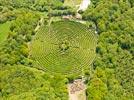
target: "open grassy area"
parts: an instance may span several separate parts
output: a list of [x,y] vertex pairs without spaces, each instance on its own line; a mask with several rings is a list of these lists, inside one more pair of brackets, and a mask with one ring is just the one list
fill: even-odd
[[80,23],[71,21],[60,21],[58,22],[52,23],[50,27],[44,26],[39,30],[34,39],[32,42],[31,54],[33,59],[41,66],[47,70],[51,72],[68,73],[76,73],[80,71],[81,73],[82,68],[85,67],[89,66],[92,62],[95,56],[96,41],[96,37],[93,32],[89,30],[86,26]]
[[74,7],[73,6],[79,5],[82,1],[83,0],[65,0],[64,5],[70,6]]
[[8,32],[11,30],[9,30],[11,22],[7,22],[3,24],[0,24],[0,45],[5,39],[6,41],[6,39],[8,35]]

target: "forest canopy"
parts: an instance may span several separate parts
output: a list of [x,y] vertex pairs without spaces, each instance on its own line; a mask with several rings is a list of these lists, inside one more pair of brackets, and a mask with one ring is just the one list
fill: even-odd
[[[0,0],[0,100],[29,100],[33,99],[38,100],[67,100],[69,99],[67,87],[67,84],[77,79],[81,78],[81,76],[85,77],[85,83],[87,87],[86,94],[87,100],[134,100],[134,0],[91,0],[91,3],[85,11],[77,11],[77,7],[75,8],[74,4],[80,3],[78,2],[72,3],[71,0]],[[52,73],[46,71],[40,67],[36,66],[30,54],[30,44],[34,39],[40,27],[48,26],[58,21],[62,21],[64,20],[68,21],[80,22],[88,27],[88,29],[93,31],[97,37],[97,46],[95,49],[96,56],[93,62],[89,67],[82,70],[80,75],[76,74],[67,75],[63,75],[59,73],[52,74]],[[80,14],[80,19],[76,16]]]

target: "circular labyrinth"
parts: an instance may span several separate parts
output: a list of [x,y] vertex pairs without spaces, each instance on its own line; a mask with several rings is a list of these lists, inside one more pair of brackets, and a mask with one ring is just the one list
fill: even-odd
[[83,67],[86,67],[90,65],[94,59],[95,55],[96,41],[97,43],[95,34],[91,31],[84,25],[80,23],[71,21],[60,21],[52,24],[48,27],[49,26],[44,26],[40,28],[40,29],[36,35],[32,42],[32,47],[31,54],[32,58],[37,62],[39,66],[44,68],[48,71],[53,72],[65,74],[72,73],[77,73],[77,72],[82,70]]

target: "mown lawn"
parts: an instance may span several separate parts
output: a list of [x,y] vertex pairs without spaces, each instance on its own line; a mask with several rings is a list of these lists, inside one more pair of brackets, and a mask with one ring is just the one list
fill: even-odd
[[10,29],[11,22],[7,22],[3,24],[0,24],[0,43],[2,43],[5,39],[6,41],[6,39],[8,35],[9,30],[10,32],[9,28]]

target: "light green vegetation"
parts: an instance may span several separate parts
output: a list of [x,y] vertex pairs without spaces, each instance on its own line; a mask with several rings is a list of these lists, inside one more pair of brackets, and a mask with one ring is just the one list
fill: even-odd
[[32,43],[31,53],[32,57],[32,59],[36,61],[36,62],[40,64],[38,65],[44,67],[45,69],[51,72],[57,72],[65,74],[70,73],[76,73],[80,71],[81,73],[82,68],[85,67],[89,66],[92,62],[95,56],[96,38],[95,34],[91,31],[84,25],[80,23],[69,21],[59,21],[59,22],[52,23],[50,27],[46,26],[43,26],[36,35]]
[[[73,69],[66,68],[61,65],[57,66],[59,64],[54,64],[56,59],[59,57],[54,53],[53,53],[46,58],[51,57],[52,58],[47,61],[51,61],[48,67],[43,65],[46,61],[44,56],[44,52],[48,53],[53,50],[56,45],[51,45],[46,43],[45,40],[50,40],[46,36],[49,32],[49,28],[51,33],[57,32],[56,34],[60,35],[60,34],[64,35],[63,32],[69,33],[76,36],[77,32],[84,34],[89,32],[84,32],[86,27],[82,28],[82,24],[78,24],[74,29],[66,27],[65,23],[62,27],[54,21],[59,21],[62,16],[70,15],[74,17],[76,13],[77,7],[72,6],[71,1],[77,1],[71,0],[66,0],[64,4],[64,0],[0,0],[0,27],[5,27],[0,29],[0,31],[7,31],[8,22],[12,21],[11,28],[9,24],[11,32],[7,32],[4,34],[0,34],[0,42],[3,46],[0,46],[0,100],[68,100],[68,97],[66,84],[80,77],[81,73],[77,74],[74,73],[78,72],[79,65],[73,72],[73,74],[61,75],[52,75],[53,67],[55,72],[57,70],[63,73]],[[82,16],[80,22],[84,22],[88,27],[88,28],[96,31],[98,35],[98,40],[96,50],[96,57],[93,62],[91,68],[87,67],[83,70],[79,69],[86,80],[87,89],[86,94],[87,100],[134,100],[134,34],[134,0],[91,0],[91,3],[86,11],[78,11]],[[78,59],[82,59],[84,55],[76,52],[71,55],[72,62],[67,61],[69,62],[66,64],[70,64],[74,61],[72,57],[77,57]],[[44,21],[44,27],[37,33],[34,31],[36,27],[41,24],[39,22],[42,18]],[[63,45],[60,45],[60,49],[65,52],[69,45],[64,43]],[[32,41],[33,44],[34,52],[29,45]],[[34,58],[37,62],[37,56],[39,60],[36,64],[37,66],[34,65]],[[35,53],[34,57],[32,58],[30,54]],[[49,73],[44,70],[46,67],[49,71]],[[35,41],[36,37],[43,37],[36,40]],[[52,26],[48,27],[49,21]],[[7,39],[6,38],[8,33],[10,33]],[[41,64],[37,63],[42,60]],[[32,52],[28,52],[30,48]],[[63,5],[68,3],[68,6]],[[90,55],[91,59],[94,56]],[[79,21],[75,20],[73,17],[73,21]],[[52,57],[52,54],[55,56],[57,57]],[[89,56],[86,57],[90,60]],[[43,42],[39,41],[43,39]],[[82,60],[83,64],[85,61]],[[67,28],[69,30],[66,32]],[[63,72],[63,67],[65,70]]]
[[[63,77],[59,77],[57,78],[53,76],[45,74],[43,71],[35,70],[37,69],[27,67],[25,66],[20,65],[16,65],[14,66],[7,66],[1,69],[0,72],[1,88],[0,86],[1,91],[0,99],[3,100],[32,100],[30,99],[39,100],[43,99],[48,100],[59,100],[59,97],[62,97],[63,100],[67,100],[67,91],[65,83],[66,81]],[[52,80],[57,80],[56,83]],[[1,97],[2,95],[3,97],[2,99]],[[60,87],[57,89],[55,88]]]
[[83,19],[86,19],[86,21],[93,22],[96,27],[99,37],[97,46],[96,51],[97,55],[95,60],[94,63],[94,70],[95,72],[92,79],[88,82],[88,86],[87,90],[88,100],[134,100],[134,76],[133,78],[134,72],[134,20],[134,0],[91,0],[91,4],[89,8],[83,13]]
[[81,0],[65,0],[64,5],[71,6],[73,7],[77,5],[81,5],[79,4],[83,1]]
[[11,22],[7,22],[3,24],[0,24],[0,45],[5,39],[6,41],[6,39],[8,35],[9,30],[10,32],[10,26]]

